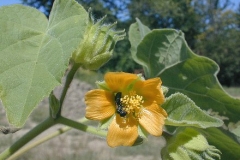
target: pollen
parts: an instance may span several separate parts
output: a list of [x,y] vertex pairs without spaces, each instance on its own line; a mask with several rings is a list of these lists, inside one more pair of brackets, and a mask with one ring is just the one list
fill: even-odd
[[139,118],[140,116],[140,112],[142,108],[144,101],[142,96],[138,95],[134,92],[130,92],[129,95],[124,95],[122,99],[121,97],[121,103],[123,104],[124,108],[124,109],[128,114],[132,114],[134,116],[132,117]]

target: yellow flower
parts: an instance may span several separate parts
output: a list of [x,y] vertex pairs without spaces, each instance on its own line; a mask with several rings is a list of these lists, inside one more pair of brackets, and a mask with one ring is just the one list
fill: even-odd
[[101,89],[97,89],[89,91],[85,96],[86,108],[86,118],[93,120],[103,121],[113,116],[112,121],[108,127],[107,142],[109,146],[113,147],[122,145],[125,146],[132,146],[136,140],[138,136],[138,127],[142,127],[149,133],[155,136],[159,136],[162,134],[162,130],[167,114],[164,109],[159,106],[164,102],[164,96],[161,89],[161,82],[160,78],[154,78],[146,80],[135,74],[126,73],[122,72],[108,72],[104,78],[105,82],[100,85]]

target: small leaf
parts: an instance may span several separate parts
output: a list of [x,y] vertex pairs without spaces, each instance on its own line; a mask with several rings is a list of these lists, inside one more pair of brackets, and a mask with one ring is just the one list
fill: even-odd
[[138,135],[144,139],[148,139],[147,138],[149,134],[142,126],[138,126]]
[[13,125],[19,127],[23,126],[27,118],[36,106],[44,97],[49,95],[52,90],[61,83],[61,78],[65,71],[72,53],[76,48],[83,36],[86,25],[87,13],[78,3],[72,0],[55,0],[48,23],[48,21],[44,14],[37,10],[37,9],[20,5],[15,5],[3,7],[0,8],[0,42],[0,57],[1,61],[0,66],[0,94],[7,116],[9,122]]
[[108,91],[110,91],[109,87],[108,86],[105,81],[98,81],[96,82],[95,82],[98,88],[101,89]]
[[138,59],[136,55],[137,53],[137,47],[142,40],[145,36],[146,35],[151,31],[147,26],[143,25],[139,19],[137,17],[136,20],[137,22],[131,25],[129,29],[129,38],[131,45],[131,51],[132,57],[134,60],[135,61],[140,64],[142,65],[145,63],[143,63]]
[[108,129],[109,126],[113,120],[115,116],[116,115],[114,115],[110,117],[101,121],[100,122],[98,127],[100,127],[98,128],[104,130]]
[[168,114],[168,116],[165,122],[166,125],[179,126],[192,126],[201,128],[214,127],[219,127],[223,125],[223,121],[217,118],[213,117],[209,115],[198,107],[196,105],[193,101],[186,96],[180,93],[176,93],[167,98],[165,102],[162,106],[166,111]]
[[220,159],[221,155],[220,157],[221,152],[213,146],[208,144],[208,143],[205,137],[196,130],[192,128],[180,128],[182,129],[178,129],[174,136],[168,141],[167,146],[163,148],[162,153],[162,159],[165,160],[193,160],[212,159]]
[[145,36],[146,35],[151,31],[147,26],[143,25],[139,19],[137,17],[136,20],[137,22],[131,25],[129,29],[129,38],[131,45],[131,50],[133,55],[135,55],[137,51],[137,47],[142,40]]

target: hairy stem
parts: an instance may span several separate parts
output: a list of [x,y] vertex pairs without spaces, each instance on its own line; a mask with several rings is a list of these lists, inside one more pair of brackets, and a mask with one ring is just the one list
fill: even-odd
[[73,63],[73,65],[71,69],[68,73],[66,77],[66,79],[63,90],[62,91],[60,99],[60,108],[58,113],[57,116],[61,116],[61,112],[63,103],[69,87],[71,83],[76,72],[80,66],[81,65],[77,63]]
[[70,119],[63,117],[59,117],[57,120],[58,123],[66,125],[79,130],[90,133],[96,135],[100,136],[101,137],[105,137],[107,136],[107,132],[102,130],[100,130],[94,127],[86,125]]
[[[9,157],[8,160],[13,160],[17,158],[22,155],[22,154],[39,145],[45,142],[62,134],[72,129],[73,128],[66,126],[68,127],[63,127],[56,130],[55,132],[51,133],[44,137],[31,143],[20,149],[14,154]],[[85,117],[80,119],[77,121],[81,123],[86,123],[88,121]]]
[[39,124],[23,136],[18,140],[11,146],[4,151],[0,154],[0,159],[3,160],[7,158],[8,157],[13,154],[26,144],[33,139],[38,135],[49,128],[56,124],[56,120],[55,122],[54,119],[53,119],[49,117],[44,121]]

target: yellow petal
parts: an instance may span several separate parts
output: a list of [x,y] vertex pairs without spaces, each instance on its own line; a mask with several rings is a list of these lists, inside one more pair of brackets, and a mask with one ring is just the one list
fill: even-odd
[[134,89],[138,92],[136,93],[144,97],[145,103],[151,104],[154,100],[155,102],[156,100],[157,104],[162,104],[164,101],[164,96],[162,91],[160,87],[161,87],[162,82],[160,78],[154,78],[143,81],[139,81],[135,84]]
[[109,126],[109,128],[107,136],[107,141],[108,145],[112,147],[121,146],[132,146],[137,138],[138,137],[138,133],[137,124],[135,120],[131,118],[128,119],[127,122],[124,123],[124,118],[120,117],[117,113],[116,116]]
[[124,89],[135,80],[139,77],[135,74],[126,73],[122,72],[109,72],[107,73],[106,73],[104,78],[106,83],[107,83],[108,87],[112,90],[110,91],[117,92],[123,92]]
[[99,89],[95,89],[97,90],[92,90],[88,92],[87,93],[85,96],[85,102],[87,106],[86,109],[86,118],[94,120],[102,120],[107,118],[111,116],[115,113],[115,105],[113,96],[111,92],[106,91]]
[[155,103],[153,103],[153,104],[147,107],[142,110],[140,119],[139,120],[140,125],[144,127],[149,133],[155,136],[160,136],[162,134],[162,130],[164,123],[165,118],[166,120],[167,115],[166,111],[160,107]]

